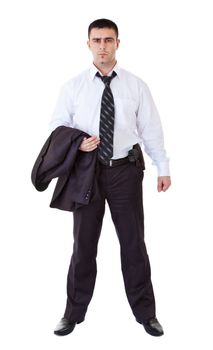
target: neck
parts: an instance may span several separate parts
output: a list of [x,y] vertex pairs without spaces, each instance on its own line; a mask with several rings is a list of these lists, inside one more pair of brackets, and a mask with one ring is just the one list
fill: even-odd
[[118,62],[114,61],[113,64],[106,66],[99,64],[95,64],[93,61],[93,63],[104,76],[108,75],[109,72],[112,71],[112,70],[116,64]]

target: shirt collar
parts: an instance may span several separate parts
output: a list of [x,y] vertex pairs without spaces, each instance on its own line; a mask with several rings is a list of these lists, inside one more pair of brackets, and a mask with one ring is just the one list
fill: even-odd
[[[92,80],[93,80],[97,72],[99,71],[100,74],[102,75],[102,74],[94,64],[92,64],[92,66],[90,68],[90,76]],[[112,72],[113,71],[115,71],[118,77],[119,77],[119,79],[121,74],[119,65],[116,63],[112,70],[112,71],[110,71],[108,75],[110,76]]]

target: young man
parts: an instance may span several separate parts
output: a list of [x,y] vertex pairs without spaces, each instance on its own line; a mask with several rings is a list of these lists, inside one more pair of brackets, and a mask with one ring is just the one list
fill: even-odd
[[163,334],[163,329],[156,317],[154,294],[151,279],[150,265],[144,240],[144,224],[142,194],[142,184],[144,167],[142,154],[139,144],[144,144],[146,153],[150,156],[158,170],[158,191],[166,191],[171,184],[168,160],[164,149],[163,134],[159,116],[148,87],[142,80],[118,66],[116,59],[116,51],[119,47],[118,30],[116,23],[106,19],[100,19],[91,23],[88,30],[88,46],[93,56],[93,63],[90,68],[69,81],[62,88],[51,122],[51,131],[62,125],[82,130],[91,136],[83,137],[78,153],[98,151],[99,173],[99,185],[101,196],[98,200],[92,202],[73,211],[74,226],[73,230],[74,238],[74,247],[67,280],[67,302],[63,318],[56,327],[54,333],[58,335],[66,335],[73,331],[76,324],[83,321],[94,290],[96,275],[96,262],[97,246],[101,230],[105,207],[105,201],[107,200],[121,248],[121,262],[126,294],[133,313],[137,321],[142,324],[147,332],[155,337]]

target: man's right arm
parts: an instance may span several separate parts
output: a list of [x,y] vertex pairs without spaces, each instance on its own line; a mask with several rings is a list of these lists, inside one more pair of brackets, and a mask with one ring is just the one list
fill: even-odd
[[[65,83],[62,87],[60,91],[59,95],[50,123],[50,133],[58,127],[61,126],[73,127],[73,116],[74,112],[73,107],[72,90],[69,84],[70,83]],[[88,138],[85,137],[82,142],[79,148],[79,150],[86,152],[89,152],[95,150],[98,146],[100,142],[99,138],[95,136],[92,136]]]
[[62,87],[59,94],[55,107],[54,112],[53,112],[49,127],[50,131],[51,132],[57,128],[57,127],[62,126],[72,127],[73,119],[72,120],[73,114],[72,91],[68,83],[65,83]]

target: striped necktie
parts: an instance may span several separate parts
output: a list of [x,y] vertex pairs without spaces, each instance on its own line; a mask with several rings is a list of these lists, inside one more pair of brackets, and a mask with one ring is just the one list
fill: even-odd
[[98,148],[98,156],[104,163],[108,164],[113,155],[113,145],[114,123],[114,101],[112,92],[110,86],[111,81],[117,74],[113,71],[111,76],[101,76],[99,72],[95,73],[97,77],[101,78],[105,85],[105,88],[102,95],[101,105],[100,120],[99,130],[100,140],[101,141]]

